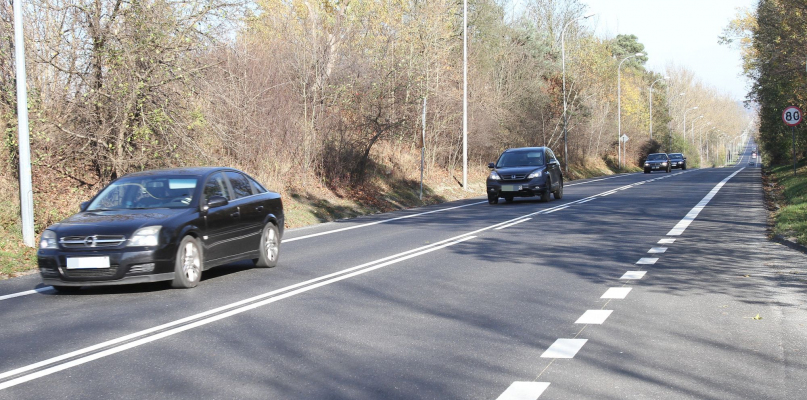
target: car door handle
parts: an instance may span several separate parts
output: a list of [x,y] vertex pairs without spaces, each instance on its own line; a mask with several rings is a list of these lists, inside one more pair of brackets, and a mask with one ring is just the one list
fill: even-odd
[[233,218],[238,218],[240,216],[240,212],[234,212],[236,213],[232,213],[231,216]]
[[258,206],[256,209],[257,212],[262,212],[264,210],[264,206]]

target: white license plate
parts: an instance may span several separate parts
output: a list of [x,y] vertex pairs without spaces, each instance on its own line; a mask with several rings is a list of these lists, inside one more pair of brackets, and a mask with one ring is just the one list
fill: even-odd
[[109,257],[106,256],[102,257],[68,257],[66,269],[101,269],[110,268],[110,264]]
[[501,190],[504,191],[518,191],[522,190],[522,185],[502,185]]

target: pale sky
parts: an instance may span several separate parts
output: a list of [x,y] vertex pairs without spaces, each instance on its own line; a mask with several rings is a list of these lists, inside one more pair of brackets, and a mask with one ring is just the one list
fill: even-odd
[[598,13],[585,22],[598,36],[611,38],[619,34],[634,34],[645,47],[649,60],[646,66],[652,71],[663,72],[668,62],[691,69],[704,83],[727,93],[737,100],[745,100],[747,93],[747,81],[741,74],[741,62],[738,49],[716,43],[722,30],[735,15],[738,7],[755,8],[757,0],[580,0],[589,6],[588,11]]

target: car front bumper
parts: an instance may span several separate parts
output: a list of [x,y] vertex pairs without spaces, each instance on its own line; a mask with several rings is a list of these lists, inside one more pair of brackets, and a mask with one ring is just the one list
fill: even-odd
[[510,182],[488,181],[487,184],[487,193],[489,197],[532,197],[540,195],[550,190],[546,186],[546,181],[544,178],[537,182],[537,178],[529,181]]
[[[70,286],[88,286],[129,284],[170,280],[174,278],[174,270],[173,249],[164,248],[151,250],[140,248],[129,248],[98,251],[70,251],[51,249],[40,249],[37,254],[39,270],[44,283],[49,285]],[[103,268],[68,268],[67,258],[96,258],[99,257],[108,257],[110,266]]]
[[645,165],[644,168],[645,170],[656,171],[665,171],[669,168],[668,167],[667,165],[655,164],[648,165],[650,166]]

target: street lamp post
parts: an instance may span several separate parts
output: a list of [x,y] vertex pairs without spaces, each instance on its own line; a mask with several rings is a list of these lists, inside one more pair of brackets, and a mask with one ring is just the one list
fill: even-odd
[[621,117],[621,65],[627,60],[631,58],[644,56],[644,53],[640,52],[626,57],[618,63],[618,167],[622,169],[622,150]]
[[568,175],[568,162],[567,129],[567,99],[566,88],[565,65],[565,30],[571,23],[580,20],[589,18],[595,14],[590,12],[589,14],[569,21],[563,26],[561,34],[562,60],[562,74],[563,106],[563,123],[564,145],[564,155],[565,171]]
[[653,105],[652,96],[653,86],[658,82],[662,80],[666,80],[670,78],[668,76],[664,76],[663,78],[658,79],[655,81],[651,83],[649,91],[649,102],[650,124],[649,131],[650,135],[650,139],[653,139],[653,124],[652,103]]
[[698,109],[698,106],[695,106],[691,108],[686,110],[685,110],[683,118],[683,138],[686,139],[686,116],[687,112]]

